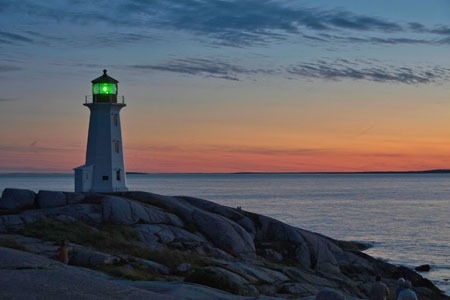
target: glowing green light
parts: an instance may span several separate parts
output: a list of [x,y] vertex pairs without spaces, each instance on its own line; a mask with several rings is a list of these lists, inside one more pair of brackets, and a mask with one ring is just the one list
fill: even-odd
[[97,83],[93,84],[93,94],[117,94],[117,85],[113,83]]

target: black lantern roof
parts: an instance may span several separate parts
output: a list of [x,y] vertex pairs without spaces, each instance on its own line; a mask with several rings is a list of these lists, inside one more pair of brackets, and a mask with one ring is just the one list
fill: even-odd
[[98,83],[113,83],[117,84],[119,81],[107,75],[107,69],[103,70],[103,75],[91,81],[93,84]]

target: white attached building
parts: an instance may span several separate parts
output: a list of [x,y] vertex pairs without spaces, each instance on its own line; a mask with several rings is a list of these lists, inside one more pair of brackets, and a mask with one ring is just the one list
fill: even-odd
[[117,103],[118,81],[108,76],[105,69],[104,74],[96,79],[92,81],[93,87],[93,91],[92,102],[86,101],[85,105],[90,109],[90,117],[88,139],[85,165],[75,168],[75,192],[104,192],[127,191],[126,182],[126,175],[124,167],[122,140],[121,132],[120,111],[126,105],[122,99],[121,103]]

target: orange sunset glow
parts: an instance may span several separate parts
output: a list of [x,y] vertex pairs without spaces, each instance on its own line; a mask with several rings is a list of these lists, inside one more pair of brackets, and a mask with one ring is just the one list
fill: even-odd
[[[445,100],[445,94],[427,94],[427,89],[414,86],[386,86],[383,93],[375,93],[376,86],[363,86],[364,99],[358,99],[351,87],[351,82],[330,83],[340,91],[326,99],[323,93],[310,90],[319,83],[300,84],[292,83],[283,87],[282,91],[273,90],[265,95],[265,89],[248,92],[244,86],[225,86],[218,90],[222,93],[219,97],[211,90],[200,91],[188,88],[175,93],[168,88],[168,94],[160,99],[148,98],[138,95],[127,96],[128,105],[122,113],[125,163],[128,170],[140,172],[322,172],[394,171],[437,169],[450,167],[450,126],[445,122],[450,108],[450,101]],[[23,172],[27,171],[70,172],[71,168],[84,159],[88,120],[88,112],[80,103],[75,96],[69,106],[66,100],[62,109],[53,104],[53,109],[65,112],[53,119],[42,119],[45,114],[39,103],[21,104],[17,102],[16,114],[9,122],[15,122],[14,128],[2,132],[2,154],[0,161],[3,171]],[[123,89],[132,90],[125,80]],[[437,87],[438,91],[446,92],[446,87]],[[303,89],[309,90],[307,94],[302,93]]]

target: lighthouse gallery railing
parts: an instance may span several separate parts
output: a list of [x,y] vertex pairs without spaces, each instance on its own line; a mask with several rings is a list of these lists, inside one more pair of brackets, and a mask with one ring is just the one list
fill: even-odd
[[[85,97],[85,101],[86,105],[88,103],[93,103],[93,99],[92,95],[86,95]],[[117,103],[120,103],[125,104],[125,99],[124,95],[120,96],[117,96]]]

